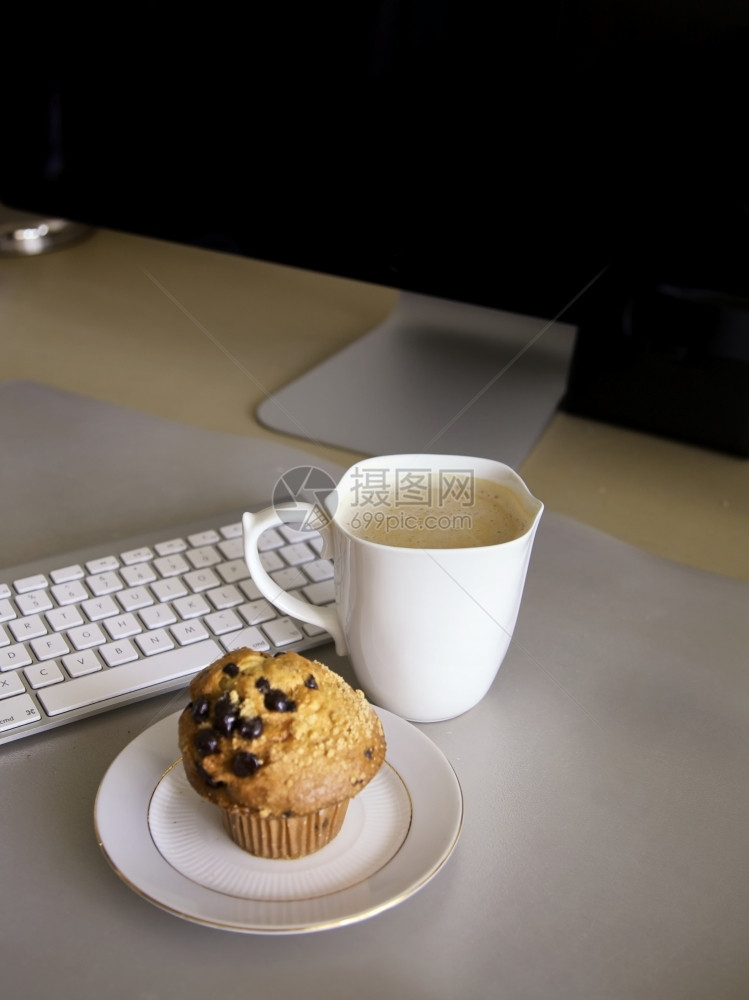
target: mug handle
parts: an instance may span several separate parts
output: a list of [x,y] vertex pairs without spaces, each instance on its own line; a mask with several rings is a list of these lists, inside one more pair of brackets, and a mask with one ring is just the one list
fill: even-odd
[[261,563],[257,540],[265,530],[282,524],[299,520],[300,509],[315,512],[312,504],[297,502],[293,506],[285,507],[281,505],[254,513],[247,512],[242,515],[243,542],[245,561],[253,580],[264,597],[282,612],[304,622],[320,627],[329,633],[335,642],[336,652],[340,655],[347,655],[347,647],[342,627],[335,606],[317,607],[285,591],[273,581]]

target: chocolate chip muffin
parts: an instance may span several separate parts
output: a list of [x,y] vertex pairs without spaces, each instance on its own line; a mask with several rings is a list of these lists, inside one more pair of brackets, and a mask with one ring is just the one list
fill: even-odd
[[254,855],[271,858],[296,858],[324,847],[340,830],[350,799],[359,793],[375,775],[385,759],[386,744],[381,721],[363,695],[326,667],[292,652],[276,656],[242,648],[227,654],[200,672],[190,684],[190,702],[179,718],[179,743],[187,779],[194,789],[221,809],[225,828],[237,844]]

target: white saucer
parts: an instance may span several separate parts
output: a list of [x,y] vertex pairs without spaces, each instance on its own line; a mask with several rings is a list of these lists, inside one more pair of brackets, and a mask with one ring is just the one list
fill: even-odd
[[443,754],[420,730],[391,713],[378,709],[388,742],[387,762],[373,781],[350,804],[342,830],[334,840],[318,853],[293,861],[273,861],[255,858],[232,843],[222,828],[219,810],[196,795],[187,783],[181,763],[175,759],[178,712],[160,721],[132,741],[116,758],[102,780],[95,803],[95,826],[100,846],[115,872],[135,891],[164,910],[196,923],[245,933],[274,934],[316,931],[356,922],[393,907],[420,889],[436,874],[454,849],[462,825],[463,801],[457,777]]

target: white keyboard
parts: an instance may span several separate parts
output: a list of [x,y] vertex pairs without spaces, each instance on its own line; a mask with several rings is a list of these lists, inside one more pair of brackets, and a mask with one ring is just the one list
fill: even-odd
[[[330,640],[322,630],[278,614],[256,589],[243,560],[240,516],[192,523],[166,533],[150,534],[74,552],[58,558],[0,570],[0,743],[5,743],[155,695],[185,687],[195,673],[227,651],[243,645],[273,653],[283,650],[303,651]],[[284,525],[261,535],[261,556],[268,572],[283,588],[321,606],[333,600],[332,564],[320,558],[320,535]]]

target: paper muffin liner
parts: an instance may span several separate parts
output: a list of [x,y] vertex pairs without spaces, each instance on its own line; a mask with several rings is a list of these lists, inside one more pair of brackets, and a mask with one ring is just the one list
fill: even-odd
[[335,805],[302,816],[262,816],[256,811],[236,807],[221,809],[224,828],[235,843],[254,856],[271,859],[292,859],[306,856],[322,849],[339,833],[348,807],[349,799]]

